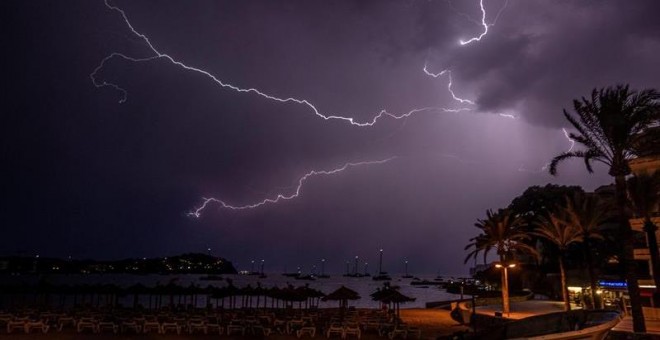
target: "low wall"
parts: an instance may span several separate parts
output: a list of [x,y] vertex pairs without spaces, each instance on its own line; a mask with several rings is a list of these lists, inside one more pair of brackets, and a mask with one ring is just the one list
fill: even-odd
[[[479,298],[479,296],[476,300],[476,306],[496,305],[502,305],[502,296],[497,296],[499,297]],[[523,295],[518,295],[510,296],[509,299],[510,303],[517,302],[521,302],[533,299],[534,293],[530,291]]]

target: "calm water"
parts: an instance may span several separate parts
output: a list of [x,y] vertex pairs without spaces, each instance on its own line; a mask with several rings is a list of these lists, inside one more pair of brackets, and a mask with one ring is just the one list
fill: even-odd
[[[299,280],[276,273],[270,274],[265,278],[261,279],[257,276],[245,275],[221,275],[224,278],[233,280],[233,284],[239,288],[249,285],[256,287],[257,283],[261,283],[262,287],[268,288],[276,286],[282,288],[290,284],[296,287],[308,284],[312,288],[317,289],[327,294],[344,285],[358,292],[362,298],[355,301],[350,301],[348,305],[360,308],[378,308],[378,303],[371,300],[370,294],[383,285],[383,281],[375,281],[370,277],[358,278],[344,277],[340,275],[334,275],[326,279],[318,279],[314,281]],[[54,284],[66,284],[70,285],[83,284],[115,284],[122,287],[127,287],[137,283],[147,286],[163,285],[173,282],[184,287],[193,284],[203,287],[210,285],[220,287],[228,285],[226,280],[212,281],[198,280],[204,275],[137,275],[121,274],[103,275],[96,274],[92,275],[50,275],[46,277],[47,281]],[[416,298],[414,302],[402,304],[402,308],[424,307],[427,302],[453,299],[459,296],[448,293],[442,289],[432,286],[425,288],[410,285],[411,280],[394,276],[391,285],[400,287],[400,292],[408,296]],[[1,277],[2,283],[27,283],[34,284],[38,278],[32,275]],[[321,301],[319,307],[336,307],[338,303],[333,301],[325,302]],[[127,297],[119,301],[125,305],[132,305],[132,297]],[[431,280],[435,275],[419,276],[423,279]],[[198,304],[202,307],[205,299],[199,299]],[[146,301],[140,301],[145,305]]]

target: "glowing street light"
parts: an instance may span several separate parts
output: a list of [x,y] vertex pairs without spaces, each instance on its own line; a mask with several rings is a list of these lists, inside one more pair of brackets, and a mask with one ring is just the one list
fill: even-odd
[[505,313],[510,314],[509,292],[508,277],[508,269],[516,267],[516,263],[510,262],[496,262],[495,267],[499,269],[503,269],[501,274],[502,282],[502,312]]

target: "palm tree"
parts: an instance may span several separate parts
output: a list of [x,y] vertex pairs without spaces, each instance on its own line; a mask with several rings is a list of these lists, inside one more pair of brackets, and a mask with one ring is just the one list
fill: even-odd
[[609,219],[610,215],[603,202],[596,196],[592,194],[576,193],[574,195],[566,197],[566,205],[564,209],[568,219],[567,221],[579,231],[584,245],[585,256],[587,264],[590,282],[591,294],[591,300],[595,308],[600,307],[600,300],[597,294],[597,283],[596,276],[594,272],[593,256],[591,246],[593,240],[604,240],[599,228]]
[[[466,256],[465,263],[471,258],[476,258],[481,251],[483,254],[485,263],[488,254],[491,250],[495,249],[502,265],[506,262],[508,256],[520,251],[536,255],[536,249],[522,242],[530,237],[521,229],[524,222],[523,218],[514,214],[509,210],[501,210],[495,213],[491,210],[486,210],[487,218],[479,221],[474,225],[481,230],[481,234],[471,239],[469,244],[464,249],[475,248]],[[503,269],[501,273],[503,313],[509,313],[509,303],[508,280]]]
[[[629,178],[627,183],[629,199],[636,215],[644,219],[644,225],[643,229],[646,234],[651,261],[654,282],[657,288],[660,283],[660,258],[656,235],[656,230],[658,229],[652,220],[652,212],[655,211],[660,203],[660,171],[657,171],[652,174],[644,173]],[[654,296],[654,306],[660,306],[660,303],[657,292]]]
[[557,175],[557,167],[560,162],[572,158],[582,158],[589,173],[593,172],[592,162],[597,161],[609,167],[608,174],[614,177],[616,186],[617,208],[619,214],[623,251],[622,256],[632,309],[634,332],[646,332],[642,311],[639,287],[636,276],[633,256],[632,233],[626,212],[626,184],[625,177],[631,173],[629,161],[635,157],[648,152],[647,148],[655,143],[641,143],[637,140],[652,126],[658,124],[660,113],[660,93],[652,89],[637,91],[631,91],[628,86],[619,85],[613,88],[594,89],[590,99],[584,97],[580,100],[574,100],[574,109],[577,117],[564,110],[564,116],[578,133],[571,133],[570,138],[585,148],[584,150],[568,151],[557,156],[551,161],[549,172],[553,175]]
[[563,299],[566,311],[571,310],[569,296],[566,281],[566,277],[563,256],[570,244],[582,241],[581,230],[576,227],[569,222],[567,217],[569,217],[564,209],[560,208],[555,212],[548,215],[550,216],[538,216],[535,224],[536,228],[531,234],[547,239],[559,248],[558,260],[560,269],[562,292]]

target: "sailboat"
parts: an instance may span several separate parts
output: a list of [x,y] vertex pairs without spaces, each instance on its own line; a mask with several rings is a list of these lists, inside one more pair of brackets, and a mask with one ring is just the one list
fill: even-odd
[[378,274],[373,276],[373,280],[378,281],[387,281],[391,280],[391,278],[387,273],[382,270],[382,265],[383,249],[380,249],[379,256],[379,269]]
[[413,278],[413,275],[410,275],[408,271],[408,260],[406,260],[404,261],[405,267],[405,275],[402,276],[402,278]]

